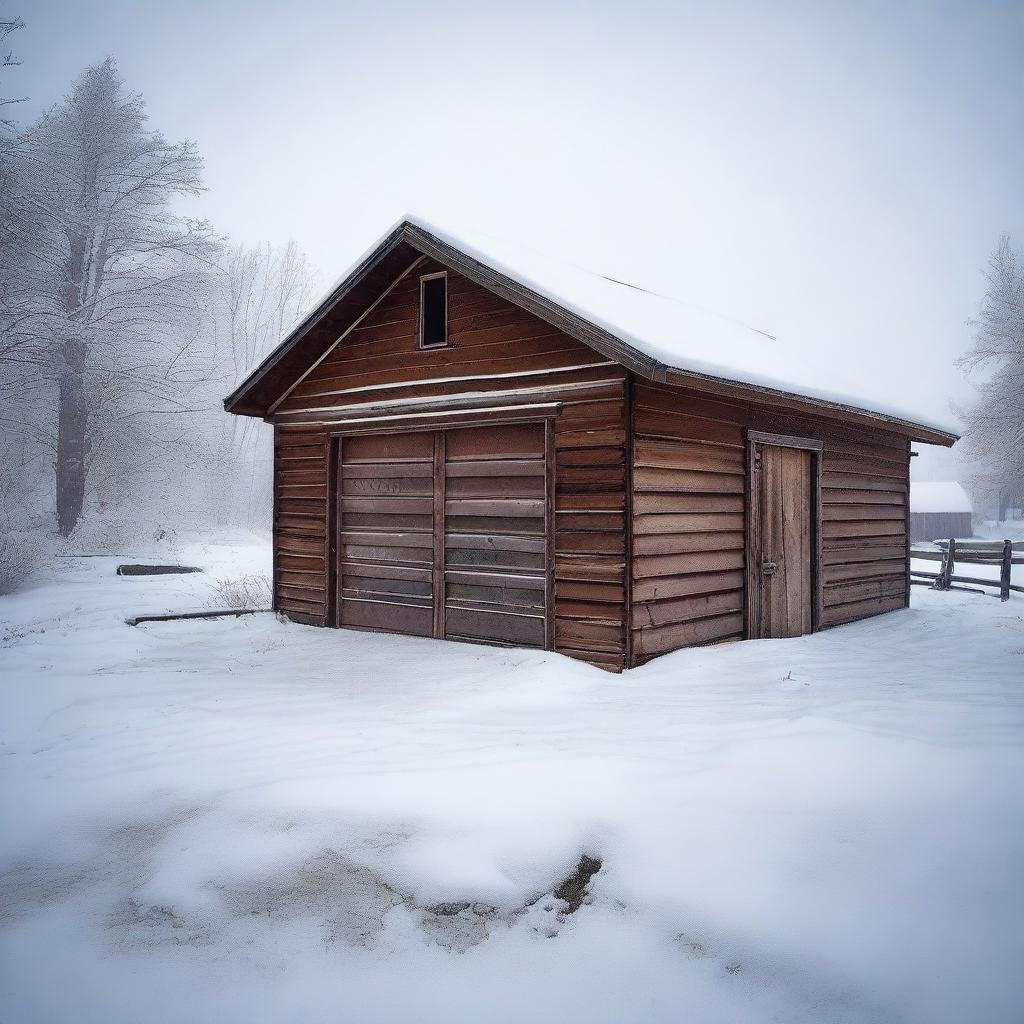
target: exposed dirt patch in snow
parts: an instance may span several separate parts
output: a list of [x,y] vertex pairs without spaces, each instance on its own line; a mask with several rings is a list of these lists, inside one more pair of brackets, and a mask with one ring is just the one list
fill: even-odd
[[340,942],[351,946],[372,944],[384,927],[384,919],[391,910],[403,904],[408,899],[364,865],[352,863],[336,850],[324,850],[292,871],[260,878],[227,880],[214,887],[225,908],[234,915],[257,916],[273,923],[282,924],[298,919],[318,920],[325,944]]
[[571,914],[579,910],[587,896],[591,880],[595,874],[601,870],[602,864],[600,859],[583,854],[575,870],[556,887],[553,894],[555,898],[563,901],[566,905],[566,913]]

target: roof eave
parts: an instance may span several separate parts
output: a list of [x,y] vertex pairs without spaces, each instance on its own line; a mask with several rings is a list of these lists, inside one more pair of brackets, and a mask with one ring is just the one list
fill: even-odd
[[238,415],[267,417],[277,398],[259,397],[260,386],[345,297],[366,278],[376,266],[403,243],[423,255],[437,259],[483,287],[530,312],[640,376],[653,381],[697,385],[727,396],[750,399],[808,414],[851,420],[904,436],[913,441],[950,447],[960,438],[956,434],[916,422],[849,405],[671,367],[637,350],[616,336],[565,308],[558,302],[478,260],[413,222],[405,220],[396,225],[285,339],[224,400],[225,411]]
[[355,269],[328,294],[313,311],[304,318],[285,338],[223,401],[224,409],[231,414],[250,416],[265,416],[273,402],[255,402],[246,400],[281,362],[323,319],[375,266],[404,240],[407,221],[395,227],[358,265]]
[[757,401],[807,415],[823,416],[872,427],[905,437],[910,441],[950,447],[960,438],[958,434],[903,418],[844,403],[801,395],[762,385],[755,385],[678,368],[669,368],[667,382],[687,386],[698,386],[705,390],[712,390],[724,396]]

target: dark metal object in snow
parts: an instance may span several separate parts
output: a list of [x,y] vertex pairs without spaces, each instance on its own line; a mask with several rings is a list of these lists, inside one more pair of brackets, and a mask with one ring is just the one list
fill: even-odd
[[239,616],[271,611],[271,609],[230,609],[228,610],[216,610],[196,612],[143,615],[125,619],[127,625],[136,626],[143,622],[214,618],[230,616]]
[[203,572],[201,568],[189,566],[169,565],[122,564],[117,566],[117,575],[128,576],[160,575],[169,574],[186,574]]

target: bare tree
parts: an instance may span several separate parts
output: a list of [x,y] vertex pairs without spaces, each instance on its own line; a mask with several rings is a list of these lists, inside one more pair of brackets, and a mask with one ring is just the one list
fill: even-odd
[[207,464],[217,469],[209,475],[207,501],[220,522],[256,526],[267,512],[270,491],[271,457],[269,430],[256,419],[224,416],[220,401],[268,354],[312,306],[319,295],[319,276],[294,241],[279,249],[266,244],[251,248],[239,245],[225,250],[216,279],[215,295],[211,304],[210,380],[209,403],[215,409],[206,432],[210,447]]
[[0,247],[0,314],[4,329],[0,347],[0,396],[55,409],[31,428],[47,437],[55,461],[57,529],[66,537],[80,519],[90,474],[102,479],[159,457],[187,433],[153,424],[193,409],[189,390],[201,382],[198,312],[220,244],[207,222],[184,218],[171,209],[174,199],[201,193],[201,162],[193,142],[171,143],[149,128],[142,98],[126,91],[111,58],[80,75],[66,99],[45,114],[13,154],[6,188],[10,220],[6,233],[9,244]]
[[[2,54],[2,48],[6,47],[8,38],[15,32],[25,27],[23,20],[19,17],[0,20],[0,62],[0,66],[4,69],[21,66],[21,61],[15,60],[12,49]],[[17,103],[25,102],[27,97],[15,97],[0,96],[0,108],[4,108]],[[15,121],[6,117],[0,117],[0,128],[8,132],[14,131],[17,127]]]
[[997,501],[999,520],[1005,520],[1010,504],[1024,502],[1024,270],[1008,236],[1002,236],[992,255],[985,276],[987,285],[978,316],[970,322],[974,329],[974,348],[957,362],[965,373],[974,377],[979,398],[970,408],[959,410],[965,421],[965,456],[974,462],[973,487],[980,497]]
[[172,201],[201,192],[200,161],[192,143],[171,144],[147,128],[142,98],[126,93],[112,60],[85,71],[64,101],[13,138],[14,145],[0,155],[3,183],[0,206],[0,432],[14,441],[5,493],[22,496],[13,504],[23,531],[38,530],[40,503],[49,498],[63,536],[75,529],[86,506],[91,510],[86,533],[93,542],[115,543],[147,527],[156,535],[214,519],[224,525],[259,526],[267,514],[272,466],[268,429],[258,422],[223,415],[222,400],[304,314],[316,297],[317,276],[297,246],[225,247],[206,222],[185,219],[173,212]]

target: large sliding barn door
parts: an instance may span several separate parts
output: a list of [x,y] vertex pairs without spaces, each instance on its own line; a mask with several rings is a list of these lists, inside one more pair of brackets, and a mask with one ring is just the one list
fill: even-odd
[[427,636],[542,647],[548,644],[548,487],[544,424],[526,423],[397,434],[345,436],[340,441],[337,514],[337,623],[342,625]]
[[748,576],[751,616],[749,635],[754,638],[799,636],[812,631],[814,599],[814,456],[810,450],[756,442],[752,447],[751,509],[753,538]]

